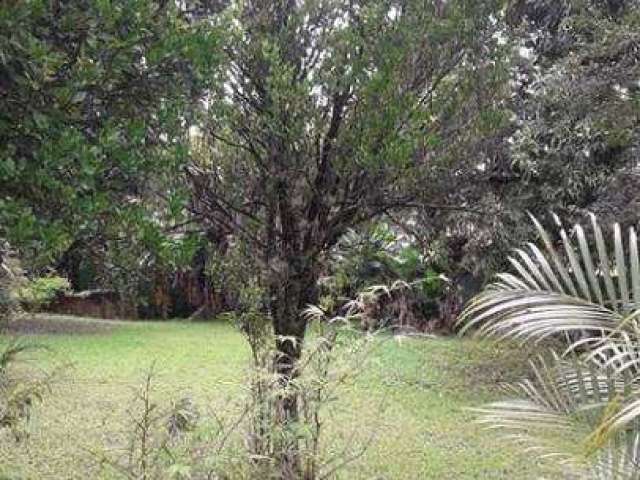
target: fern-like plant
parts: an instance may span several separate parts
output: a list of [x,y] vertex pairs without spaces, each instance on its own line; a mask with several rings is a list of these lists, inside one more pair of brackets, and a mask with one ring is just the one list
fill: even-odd
[[483,422],[520,440],[539,455],[560,457],[581,478],[606,479],[640,479],[640,261],[636,231],[631,227],[625,236],[619,224],[613,225],[608,241],[596,218],[592,214],[590,233],[577,224],[569,234],[556,216],[557,235],[552,235],[532,216],[542,242],[517,249],[509,259],[513,272],[497,274],[497,279],[467,305],[458,322],[462,333],[471,332],[501,340],[511,339],[523,343],[538,342],[551,337],[565,343],[560,353],[553,352],[532,363],[532,377],[508,387],[511,399],[488,405],[480,409]]

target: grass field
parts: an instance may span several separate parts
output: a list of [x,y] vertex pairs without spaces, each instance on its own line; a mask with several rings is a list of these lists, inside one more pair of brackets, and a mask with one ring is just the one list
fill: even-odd
[[[383,340],[371,365],[354,383],[346,385],[325,419],[328,437],[327,451],[336,451],[348,444],[357,445],[374,438],[365,453],[339,475],[345,479],[554,479],[553,471],[518,451],[514,445],[498,442],[493,434],[479,428],[468,408],[499,397],[498,383],[519,377],[525,360],[522,352],[454,338]],[[87,328],[85,333],[64,333],[74,328],[62,328],[56,333],[33,335],[33,339],[51,348],[47,351],[31,355],[30,364],[45,368],[66,364],[52,394],[35,411],[29,426],[30,439],[19,448],[5,438],[0,447],[0,463],[5,471],[24,479],[52,479],[99,478],[94,452],[114,444],[127,418],[127,409],[149,366],[155,361],[156,398],[162,402],[188,395],[205,411],[201,422],[207,422],[207,411],[231,416],[243,389],[242,383],[248,359],[248,350],[241,335],[229,324],[221,322],[205,323],[167,322],[123,323],[110,324],[109,328]],[[88,320],[65,320],[79,326],[86,325]],[[51,317],[43,320],[55,324],[62,318]]]

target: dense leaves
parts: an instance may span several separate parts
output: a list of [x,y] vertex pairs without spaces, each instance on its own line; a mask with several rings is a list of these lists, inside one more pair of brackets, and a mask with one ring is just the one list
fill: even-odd
[[[3,232],[23,254],[30,266],[43,267],[58,259],[78,238],[85,242],[110,235],[109,224],[122,221],[128,223],[149,208],[142,203],[150,188],[161,188],[176,170],[184,151],[178,139],[184,136],[180,127],[207,80],[208,67],[215,58],[215,37],[212,31],[181,17],[173,2],[158,2],[147,0],[129,0],[124,2],[83,1],[79,2],[55,1],[3,2],[0,12],[0,190],[0,225]],[[152,208],[162,208],[156,198]]]
[[532,212],[549,227],[547,212],[551,209],[567,220],[580,220],[589,211],[596,211],[600,216],[629,225],[637,223],[637,182],[639,87],[637,36],[640,5],[634,1],[562,1],[529,0],[510,2],[503,31],[505,49],[501,58],[508,63],[510,79],[482,92],[484,114],[502,111],[502,121],[492,123],[486,131],[472,132],[473,142],[456,157],[455,167],[429,184],[426,206],[432,203],[438,206],[455,205],[466,207],[464,211],[434,208],[421,211],[415,229],[432,242],[437,242],[451,262],[451,277],[462,269],[485,277],[505,267],[506,252],[514,245],[529,238],[534,232],[526,218],[526,211]]

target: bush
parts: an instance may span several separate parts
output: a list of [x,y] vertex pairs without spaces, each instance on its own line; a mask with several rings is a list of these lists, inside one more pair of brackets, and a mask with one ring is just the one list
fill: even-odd
[[[155,373],[153,364],[147,372],[142,386],[136,393],[128,412],[130,419],[124,432],[124,444],[119,448],[110,447],[98,452],[93,452],[102,472],[110,478],[145,480],[182,480],[191,478],[191,468],[188,456],[189,442],[185,435],[195,429],[199,416],[196,406],[189,397],[184,397],[168,405],[162,405],[157,402],[155,396],[156,392],[153,384]],[[112,444],[114,432],[108,432]]]
[[286,377],[276,371],[276,357],[282,353],[275,348],[277,338],[268,319],[255,309],[242,312],[236,319],[250,346],[252,362],[248,374],[248,397],[244,413],[245,443],[246,449],[237,460],[223,463],[213,478],[230,479],[276,478],[280,480],[316,480],[326,478],[335,478],[338,471],[360,458],[373,440],[373,436],[363,444],[355,443],[340,451],[330,452],[322,448],[326,434],[323,417],[330,415],[340,394],[341,387],[353,381],[367,366],[374,350],[379,344],[373,334],[365,334],[350,326],[351,313],[355,314],[356,309],[353,305],[347,317],[328,317],[322,309],[316,306],[310,306],[303,312],[309,324],[309,333],[302,358],[297,362],[291,375]]
[[54,275],[41,277],[26,281],[18,290],[17,293],[20,303],[29,311],[37,311],[45,305],[53,300],[59,294],[70,290],[70,285],[67,279],[63,277]]
[[362,316],[364,327],[376,329],[388,327],[421,331],[431,331],[437,323],[439,312],[439,302],[445,291],[446,281],[431,260],[422,251],[411,244],[409,239],[395,232],[387,224],[379,223],[371,226],[362,232],[350,231],[346,233],[331,253],[327,274],[320,282],[323,296],[320,303],[325,310],[339,314],[346,307],[346,303],[360,292],[378,288],[385,285],[404,284],[412,288],[395,288],[392,295],[375,295],[368,299],[367,314]]

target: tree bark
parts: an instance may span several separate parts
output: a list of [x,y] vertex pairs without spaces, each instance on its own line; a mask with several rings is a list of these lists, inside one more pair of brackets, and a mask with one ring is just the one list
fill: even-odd
[[[277,276],[271,286],[271,296],[272,300],[271,311],[276,339],[277,354],[274,367],[280,381],[281,393],[278,408],[278,419],[283,429],[294,429],[299,420],[299,393],[291,386],[291,382],[301,373],[297,367],[303,351],[304,338],[307,325],[306,319],[301,315],[305,307],[317,301],[317,262],[307,255],[290,255],[281,262],[285,270],[282,276]],[[285,480],[298,480],[302,478],[302,463],[298,441],[295,432],[285,436],[286,440],[278,449],[278,461],[281,478]]]

